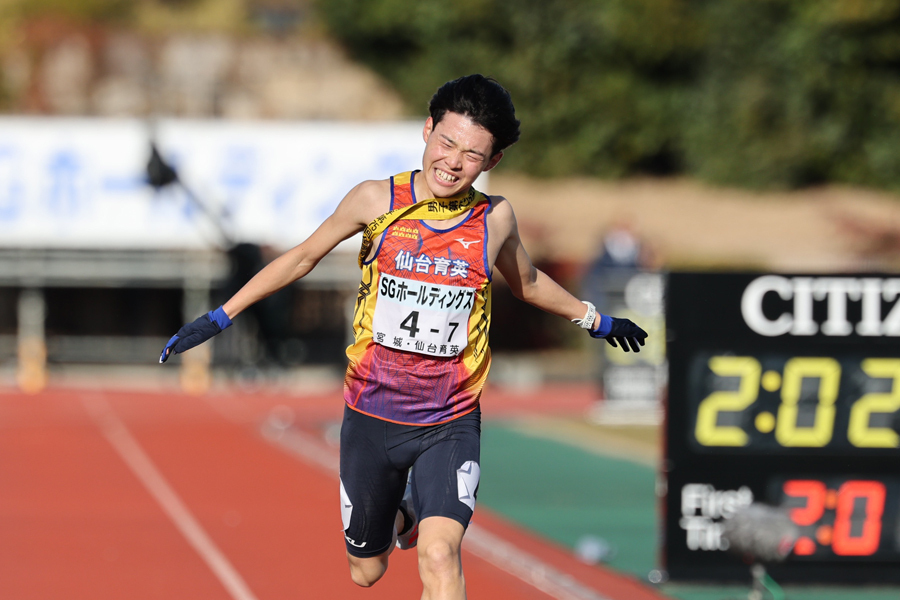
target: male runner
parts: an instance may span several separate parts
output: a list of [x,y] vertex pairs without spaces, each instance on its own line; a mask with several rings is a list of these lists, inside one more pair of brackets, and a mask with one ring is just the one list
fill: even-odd
[[511,204],[502,196],[485,196],[471,187],[479,174],[493,168],[502,159],[504,149],[519,139],[519,126],[509,94],[494,80],[473,74],[444,84],[433,96],[423,132],[425,147],[421,171],[403,173],[384,180],[362,182],[349,192],[336,209],[309,238],[268,265],[221,307],[182,327],[162,351],[161,362],[206,340],[230,325],[232,319],[253,304],[308,274],[338,243],[362,231],[364,238],[359,260],[362,276],[353,322],[355,341],[347,350],[349,364],[344,384],[345,410],[341,433],[340,494],[346,546],[352,581],[367,588],[384,576],[393,547],[417,548],[424,600],[465,599],[465,588],[460,556],[461,543],[474,509],[480,473],[480,398],[490,365],[488,338],[491,310],[491,276],[496,265],[517,298],[576,323],[595,337],[637,352],[648,334],[630,321],[598,314],[590,303],[580,301],[534,267],[521,242]]

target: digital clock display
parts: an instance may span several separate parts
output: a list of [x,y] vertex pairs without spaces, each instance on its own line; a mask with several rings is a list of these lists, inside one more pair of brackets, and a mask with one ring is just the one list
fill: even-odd
[[893,428],[894,419],[900,409],[900,358],[882,358],[767,355],[763,356],[709,355],[698,354],[694,357],[691,366],[691,413],[694,419],[692,440],[700,450],[730,448],[763,453],[804,449],[834,450],[841,453],[864,448],[900,448],[900,437]]
[[778,581],[883,583],[900,581],[900,293],[900,277],[888,275],[781,275],[750,273],[675,273],[668,276],[666,305],[669,394],[667,399],[663,563],[673,580],[747,580],[748,566],[730,552],[721,534],[723,522],[752,501],[782,506],[801,534],[786,561],[768,567]]
[[799,529],[800,534],[793,550],[793,559],[799,561],[834,560],[848,557],[897,558],[897,532],[884,525],[897,522],[898,482],[892,478],[877,480],[852,479],[841,476],[822,479],[780,479],[773,481],[769,496],[776,503],[788,509],[790,518]]

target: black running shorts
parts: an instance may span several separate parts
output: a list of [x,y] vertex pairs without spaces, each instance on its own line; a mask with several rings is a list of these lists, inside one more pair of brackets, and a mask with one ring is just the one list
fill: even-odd
[[414,507],[419,520],[434,516],[450,518],[467,527],[473,513],[480,474],[480,443],[481,417],[480,408],[445,424],[418,426],[392,423],[357,412],[345,406],[340,446],[341,510],[347,551],[352,555],[361,558],[377,556],[388,550],[392,542],[396,515],[405,490],[409,470],[412,466],[411,482]]

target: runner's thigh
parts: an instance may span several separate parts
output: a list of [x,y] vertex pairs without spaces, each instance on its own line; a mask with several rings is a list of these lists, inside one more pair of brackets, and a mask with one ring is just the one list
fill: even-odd
[[341,432],[340,461],[341,496],[341,511],[347,550],[351,555],[364,558],[380,555],[389,549],[392,542],[394,526],[398,506],[405,490],[407,473],[406,468],[397,468],[389,458],[385,446],[385,422],[345,407]]
[[413,497],[419,520],[435,515],[453,519],[467,527],[474,510],[480,475],[480,409],[436,428],[423,447],[412,469]]

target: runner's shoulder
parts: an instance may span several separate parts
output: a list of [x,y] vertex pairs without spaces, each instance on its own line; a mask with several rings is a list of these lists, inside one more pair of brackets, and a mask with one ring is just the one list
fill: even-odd
[[492,229],[496,228],[502,232],[508,232],[515,227],[515,215],[511,204],[504,196],[494,195],[487,196],[491,202],[491,206],[488,213],[488,222]]
[[510,203],[505,196],[497,195],[485,195],[491,203],[491,211],[499,215],[503,215],[512,212],[512,208]]
[[360,217],[360,222],[368,223],[384,213],[388,212],[390,208],[391,190],[390,180],[365,180],[354,187],[346,196],[344,202],[348,208]]

